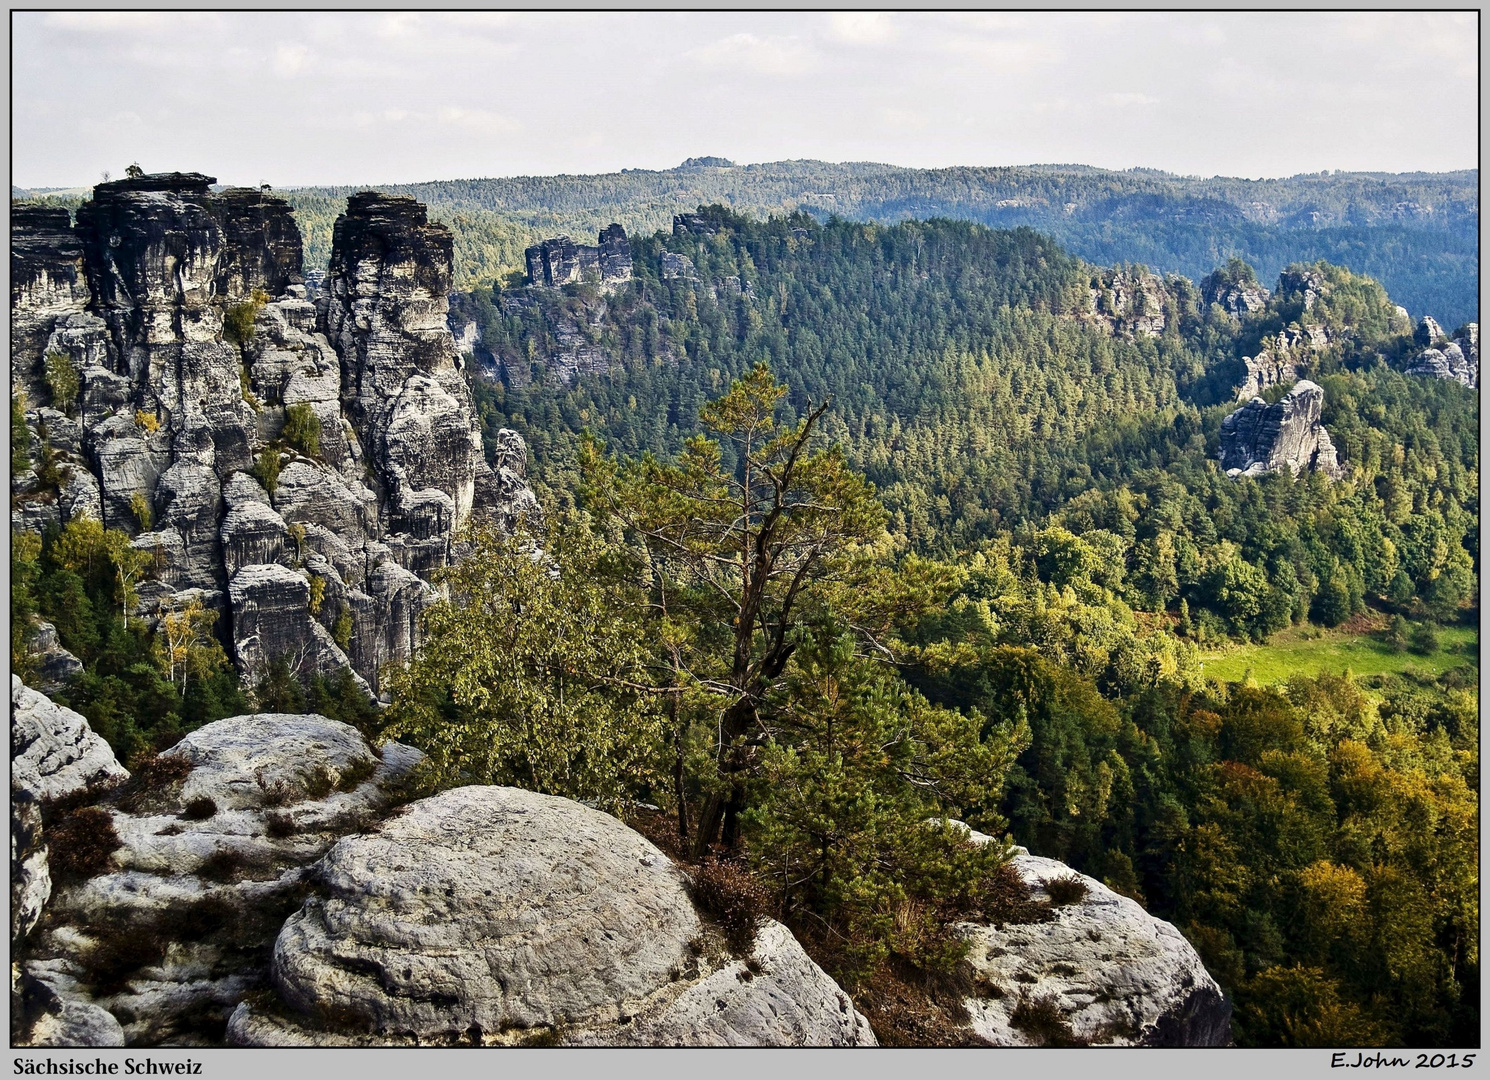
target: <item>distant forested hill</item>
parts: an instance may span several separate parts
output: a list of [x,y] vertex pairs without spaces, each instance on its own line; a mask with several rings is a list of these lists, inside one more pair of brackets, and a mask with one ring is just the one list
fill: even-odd
[[[1415,317],[1429,313],[1448,326],[1478,318],[1478,172],[1439,174],[1312,174],[1277,180],[1193,179],[1150,170],[1116,172],[1076,166],[919,170],[876,164],[793,161],[734,167],[689,167],[662,171],[628,170],[615,174],[446,181],[389,187],[423,200],[456,231],[458,270],[465,285],[521,266],[521,249],[533,240],[563,232],[584,236],[616,220],[634,234],[669,227],[673,213],[717,202],[757,218],[803,209],[821,220],[831,214],[881,223],[945,216],[1005,228],[1028,225],[1055,238],[1066,250],[1101,265],[1134,261],[1197,280],[1232,255],[1244,258],[1268,281],[1290,262],[1324,260],[1376,278]],[[292,191],[307,238],[308,266],[325,261],[333,221],[351,187]]]
[[[1430,314],[1447,326],[1478,319],[1478,171],[1437,174],[1324,173],[1269,180],[1187,178],[1152,170],[1109,171],[1082,166],[971,167],[925,170],[870,163],[831,163],[803,160],[728,167],[690,165],[668,170],[625,170],[612,174],[459,180],[372,186],[416,196],[455,232],[458,285],[491,282],[522,265],[522,248],[538,239],[563,233],[589,237],[614,220],[636,235],[668,227],[673,214],[716,202],[759,218],[803,209],[821,220],[830,215],[881,223],[946,216],[1004,228],[1028,225],[1053,237],[1067,250],[1100,265],[1134,261],[1197,280],[1233,255],[1246,259],[1268,281],[1287,263],[1323,259],[1378,279],[1414,317]],[[294,189],[288,193],[306,237],[306,268],[325,265],[333,222],[355,186]],[[14,198],[38,195],[16,189]]]

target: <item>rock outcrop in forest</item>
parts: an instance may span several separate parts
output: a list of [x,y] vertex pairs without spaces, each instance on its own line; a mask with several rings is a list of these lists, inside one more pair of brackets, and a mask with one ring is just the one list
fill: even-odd
[[1421,347],[1407,369],[1407,374],[1422,377],[1454,380],[1472,389],[1478,385],[1478,323],[1468,323],[1458,329],[1451,341],[1436,321],[1426,315],[1419,323],[1414,334],[1415,344]]
[[1229,476],[1255,476],[1288,468],[1295,474],[1317,471],[1337,480],[1342,474],[1334,445],[1321,421],[1324,393],[1322,386],[1302,379],[1281,401],[1270,405],[1258,397],[1225,418],[1221,427],[1221,466]]
[[632,273],[632,260],[629,241],[622,225],[612,223],[600,232],[597,246],[576,245],[567,235],[547,239],[524,250],[529,284],[553,288],[566,284],[592,280],[599,285],[612,285],[630,280]]
[[169,172],[99,184],[70,227],[65,210],[22,205],[13,211],[12,386],[23,395],[32,468],[12,477],[12,527],[35,532],[85,516],[128,534],[154,567],[138,585],[138,613],[150,619],[195,603],[218,613],[217,631],[246,682],[253,683],[269,662],[283,656],[302,674],[350,669],[375,693],[385,664],[405,661],[417,640],[417,615],[433,598],[430,573],[451,560],[456,530],[475,519],[507,526],[537,505],[524,480],[526,450],[516,433],[503,433],[503,453],[494,468],[483,457],[472,397],[446,320],[452,269],[452,236],[411,197],[355,194],[336,226],[331,265],[320,300],[308,299],[302,276],[301,239],[287,203],[262,189],[214,190],[212,177]]

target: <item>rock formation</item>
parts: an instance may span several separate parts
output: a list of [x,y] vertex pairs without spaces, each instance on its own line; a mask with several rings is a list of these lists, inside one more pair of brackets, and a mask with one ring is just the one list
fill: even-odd
[[663,252],[660,259],[660,274],[663,280],[676,279],[697,280],[696,269],[691,259],[687,256],[669,252]]
[[267,950],[283,919],[305,896],[306,868],[348,831],[364,829],[387,809],[396,786],[421,755],[397,744],[371,748],[354,728],[316,716],[260,714],[216,721],[190,734],[88,813],[103,817],[97,841],[113,849],[91,875],[61,882],[27,947],[23,970],[30,984],[71,1001],[108,1011],[129,1044],[220,1042],[226,1018],[246,993],[265,983]]
[[567,235],[545,240],[524,250],[529,284],[550,287],[589,280],[604,286],[631,280],[632,264],[629,241],[621,225],[613,223],[599,233],[598,246],[575,245]]
[[705,215],[697,213],[683,213],[674,215],[672,229],[674,236],[697,235],[715,235],[719,232],[721,227],[720,222]]
[[1217,304],[1233,316],[1240,317],[1262,310],[1266,307],[1270,296],[1269,292],[1248,275],[1248,279],[1240,280],[1225,268],[1219,268],[1200,282],[1202,301],[1207,304]]
[[[15,1038],[26,1045],[291,1045],[495,1044],[558,1039],[588,1045],[875,1045],[868,1023],[782,926],[765,921],[748,956],[731,956],[716,925],[695,910],[684,874],[648,841],[612,817],[569,801],[510,788],[462,787],[389,813],[420,753],[392,742],[374,749],[353,727],[317,716],[262,714],[220,720],[192,732],[130,779],[82,719],[15,681],[13,720],[12,878]],[[73,865],[52,896],[38,809],[45,804],[76,844],[85,821],[99,850],[85,872]]]
[[[13,478],[12,527],[37,531],[84,515],[132,535],[134,546],[155,555],[159,572],[139,589],[145,618],[195,599],[219,613],[218,630],[245,680],[252,683],[268,661],[285,656],[304,674],[350,668],[375,692],[384,663],[405,661],[417,639],[417,615],[435,596],[427,577],[451,559],[454,531],[475,518],[507,527],[537,506],[523,479],[524,452],[509,452],[495,470],[483,459],[475,410],[447,320],[453,241],[411,197],[355,194],[336,224],[331,264],[322,299],[312,304],[302,282],[300,237],[286,202],[261,189],[213,190],[211,176],[171,173],[100,184],[69,230],[63,212],[21,205],[14,215],[12,382],[26,394],[33,469]],[[46,371],[59,364],[75,373],[79,389],[74,400],[57,399]],[[289,440],[285,429],[292,410],[311,419]],[[50,455],[50,477],[40,476],[43,451]]]
[[[1011,863],[1037,897],[1050,900],[1045,887],[1055,879],[1075,879],[1085,891],[1074,903],[1054,905],[1050,920],[1003,926],[963,924],[958,929],[969,945],[968,960],[977,992],[965,1001],[975,1034],[993,1046],[1042,1046],[1041,1036],[1014,1016],[1022,1003],[1042,1005],[1056,1015],[1073,1043],[1120,1046],[1225,1046],[1231,1042],[1230,1005],[1188,941],[1169,923],[1149,915],[1137,902],[1119,895],[1091,877],[1075,873],[1059,861],[1031,855],[1017,846]],[[991,842],[991,837],[969,829],[970,840],[982,844]]]
[[[530,1041],[536,1036],[585,1043],[641,1042],[650,1045],[874,1045],[866,1023],[843,994],[780,928],[769,927],[755,949],[759,977],[718,979],[722,969],[745,964],[713,953],[680,871],[648,841],[610,816],[569,801],[504,787],[466,787],[415,803],[371,833],[339,842],[319,865],[325,895],[313,897],[286,922],[275,945],[273,975],[280,1005],[267,1011],[244,1005],[234,1016],[228,1033],[235,1042],[275,1045],[428,1045]],[[711,980],[731,983],[735,999],[718,1008]],[[337,1002],[336,1022],[327,1023],[322,1003]],[[786,1016],[770,1007],[775,998],[790,1003]]]
[[1414,332],[1414,342],[1423,348],[1412,358],[1405,372],[1414,376],[1454,380],[1472,389],[1478,385],[1478,323],[1468,323],[1456,330],[1453,341],[1448,340],[1435,320],[1425,315]]
[[1177,288],[1191,288],[1180,279],[1164,279],[1141,267],[1117,267],[1095,271],[1087,290],[1087,307],[1078,316],[1104,327],[1108,333],[1129,337],[1156,337],[1162,334],[1167,324],[1165,302]]
[[1269,405],[1259,396],[1225,418],[1221,427],[1221,466],[1229,476],[1255,476],[1288,468],[1295,474],[1317,470],[1334,479],[1342,475],[1332,440],[1320,421],[1324,395],[1323,388],[1312,382],[1302,379],[1280,402]]
[[1246,369],[1246,377],[1237,394],[1237,401],[1250,401],[1271,387],[1294,382],[1303,377],[1312,359],[1331,344],[1330,331],[1322,324],[1310,323],[1302,326],[1294,324],[1275,334],[1264,338],[1257,355],[1243,358]]

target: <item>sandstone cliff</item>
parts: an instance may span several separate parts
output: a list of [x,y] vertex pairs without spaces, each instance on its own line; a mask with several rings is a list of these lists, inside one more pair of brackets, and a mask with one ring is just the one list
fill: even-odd
[[567,235],[548,239],[525,249],[525,262],[530,285],[556,287],[570,283],[591,281],[604,287],[631,280],[632,261],[629,241],[622,225],[613,223],[599,233],[597,246],[575,245]]
[[1335,480],[1342,475],[1334,445],[1320,420],[1324,397],[1324,390],[1313,382],[1302,380],[1279,402],[1269,405],[1261,398],[1256,398],[1224,419],[1221,428],[1221,465],[1229,476],[1255,476],[1288,468],[1294,475],[1317,470]]
[[1454,380],[1472,389],[1478,385],[1478,323],[1468,323],[1458,329],[1450,341],[1435,319],[1425,316],[1415,329],[1414,342],[1422,348],[1409,362],[1406,373],[1413,376]]
[[[350,668],[376,692],[384,664],[406,660],[417,639],[417,615],[433,596],[428,576],[451,558],[455,530],[477,517],[508,526],[536,505],[525,484],[522,440],[509,432],[496,469],[484,461],[471,394],[447,323],[451,236],[411,198],[360,192],[338,220],[323,296],[312,304],[303,285],[300,237],[286,202],[261,189],[213,190],[211,177],[173,172],[100,184],[69,228],[64,211],[17,206],[12,259],[12,378],[26,400],[34,462],[47,443],[59,465],[48,478],[31,471],[12,478],[12,527],[37,531],[84,515],[132,535],[135,547],[154,554],[157,571],[139,590],[146,618],[195,598],[219,613],[218,631],[248,683],[274,658],[284,656],[303,673]],[[56,371],[71,372],[79,386],[74,400],[59,399]],[[285,426],[293,409],[302,418],[290,439]]]
[[1085,291],[1083,308],[1078,309],[1076,317],[1105,328],[1109,333],[1130,338],[1153,338],[1162,334],[1173,316],[1174,301],[1193,288],[1187,280],[1173,276],[1162,278],[1141,266],[1119,267],[1095,270]]

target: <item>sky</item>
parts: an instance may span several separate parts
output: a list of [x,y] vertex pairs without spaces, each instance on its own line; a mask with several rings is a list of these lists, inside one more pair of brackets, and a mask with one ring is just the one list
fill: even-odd
[[1474,13],[602,13],[337,13],[36,12],[12,14],[12,183],[24,187],[86,187],[137,162],[147,171],[200,171],[232,184],[351,184],[668,168],[691,156],[718,155],[742,164],[795,158],[882,162],[915,167],[1076,163],[1112,168],[1149,167],[1185,174],[1272,177],[1325,170],[1438,171],[1478,166],[1478,21]]

